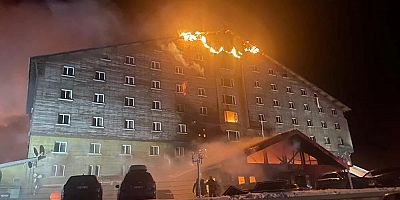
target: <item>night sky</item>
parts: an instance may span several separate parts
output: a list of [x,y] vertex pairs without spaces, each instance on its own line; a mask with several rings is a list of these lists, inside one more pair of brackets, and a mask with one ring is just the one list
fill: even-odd
[[[398,6],[387,2],[358,0],[348,1],[319,0],[231,1],[122,1],[81,1],[73,0],[67,1],[14,0],[0,2],[0,72],[0,162],[21,159],[26,155],[27,126],[28,121],[25,116],[27,67],[28,57],[58,52],[175,35],[180,31],[215,31],[229,28],[238,35],[255,43],[269,55],[341,101],[353,110],[347,114],[355,152],[352,157],[354,163],[366,168],[384,167],[391,165],[400,165],[399,153],[400,125],[400,104],[398,99],[400,63]],[[22,145],[12,153],[5,153],[8,148]]]

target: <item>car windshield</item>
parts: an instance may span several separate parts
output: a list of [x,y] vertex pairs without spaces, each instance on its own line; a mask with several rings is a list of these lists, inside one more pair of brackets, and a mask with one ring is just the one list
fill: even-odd
[[154,181],[150,173],[143,171],[135,171],[128,173],[125,177],[123,183],[130,184],[131,184],[138,181],[150,183],[153,183]]

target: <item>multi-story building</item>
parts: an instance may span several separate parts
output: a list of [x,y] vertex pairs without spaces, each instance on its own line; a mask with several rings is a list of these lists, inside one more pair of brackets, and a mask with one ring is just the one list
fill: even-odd
[[31,118],[29,154],[33,154],[33,148],[41,145],[45,146],[46,158],[39,162],[36,172],[43,175],[42,185],[63,184],[69,176],[79,174],[94,174],[100,176],[123,176],[130,164],[146,164],[157,178],[167,175],[165,170],[181,170],[176,166],[190,165],[190,151],[198,143],[217,140],[222,141],[239,141],[249,137],[269,136],[293,129],[299,130],[336,155],[344,157],[349,160],[349,156],[353,151],[349,129],[344,114],[349,108],[337,100],[272,59],[258,54],[245,56],[240,59],[227,55],[212,55],[207,49],[178,40],[156,40],[158,41],[141,42],[34,57],[30,59],[29,74],[29,85],[27,111]]

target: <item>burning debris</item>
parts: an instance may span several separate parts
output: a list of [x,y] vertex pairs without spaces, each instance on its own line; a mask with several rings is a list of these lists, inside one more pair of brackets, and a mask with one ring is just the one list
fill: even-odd
[[[234,45],[231,49],[232,50],[226,50],[230,48],[227,48],[221,45],[219,48],[215,48],[208,44],[206,35],[207,36],[211,33],[205,32],[198,32],[198,31],[193,33],[189,32],[183,32],[179,35],[186,41],[192,42],[196,41],[200,41],[204,47],[208,49],[211,53],[215,54],[219,54],[222,52],[229,54],[235,57],[236,58],[240,58],[244,54],[241,52],[246,52],[254,54],[256,54],[260,52],[259,48],[252,44],[248,41],[243,42],[241,47],[237,49]],[[232,33],[228,30],[223,33]],[[214,33],[217,34],[219,33]]]

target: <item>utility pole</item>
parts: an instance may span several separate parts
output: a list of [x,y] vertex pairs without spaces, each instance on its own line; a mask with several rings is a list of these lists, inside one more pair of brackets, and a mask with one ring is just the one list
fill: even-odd
[[196,191],[197,191],[198,196],[196,197],[201,198],[201,193],[200,176],[200,166],[204,157],[204,153],[201,149],[196,152],[193,152],[192,157],[192,162],[196,164],[197,168],[197,182],[196,180],[197,187]]

